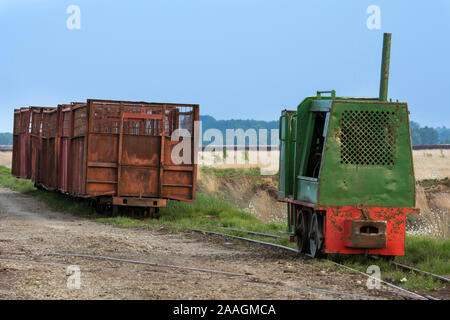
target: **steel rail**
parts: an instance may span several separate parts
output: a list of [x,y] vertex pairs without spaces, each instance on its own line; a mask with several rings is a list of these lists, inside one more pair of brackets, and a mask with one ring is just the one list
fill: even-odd
[[328,259],[320,259],[325,262],[330,262],[335,265],[352,271],[360,274],[380,282],[388,286],[403,292],[407,295],[411,297],[415,297],[416,299],[425,300],[431,300],[428,298],[397,286],[389,282],[374,277],[370,275],[353,268],[347,266]]
[[[216,280],[240,283],[245,283],[253,285],[268,286],[272,287],[285,288],[295,291],[312,291],[330,294],[335,295],[351,296],[361,298],[375,300],[384,300],[377,297],[363,295],[346,292],[340,292],[332,290],[325,289],[312,287],[300,287],[278,284],[263,281],[249,280],[241,280],[230,278],[216,278]],[[64,264],[60,263],[48,262],[29,260],[6,258],[0,258],[0,261],[14,263],[22,263],[46,265],[59,266],[66,267],[72,264]],[[191,277],[201,279],[212,280],[209,276],[194,275],[190,274],[176,273],[165,272],[145,270],[142,272],[147,273],[170,276],[175,277]],[[110,260],[115,262],[119,261],[122,262],[130,263],[130,260],[124,259],[119,260],[115,258],[106,257]],[[245,274],[242,275],[248,277],[251,275]],[[103,267],[104,268],[114,268],[112,267]],[[218,272],[218,274],[222,274],[222,272]],[[81,255],[84,257],[87,255]],[[188,269],[192,271],[192,268]],[[96,256],[90,256],[93,257],[98,257]]]
[[[374,279],[390,287],[402,292],[401,296],[423,300],[431,300],[432,298],[428,298],[397,286],[389,282],[379,279],[355,269],[338,263],[328,259],[322,259],[320,260],[330,262],[338,266],[347,269],[365,276],[369,278]],[[187,231],[188,230],[201,233],[222,236],[260,244],[263,245],[270,246],[289,251],[300,254],[298,250],[288,247],[268,242],[261,241],[227,234],[210,231],[195,229],[189,229],[188,227]],[[309,255],[303,255],[310,257]]]
[[255,243],[261,244],[278,248],[296,253],[300,252],[296,249],[281,245],[268,242],[261,241],[253,239],[237,236],[227,234],[211,231],[187,228],[186,230],[192,231],[194,232],[203,233],[227,237]]
[[66,253],[47,253],[44,255],[59,256],[65,256],[87,258],[91,259],[104,260],[136,264],[146,265],[158,267],[162,267],[176,269],[181,269],[193,271],[221,274],[233,276],[249,276],[241,273],[235,273],[223,271],[208,269],[189,267],[157,263],[142,261],[127,259],[111,257],[103,256],[82,254]]
[[[296,291],[313,291],[330,294],[337,295],[351,296],[355,297],[368,299],[375,300],[383,300],[382,298],[351,293],[347,292],[342,292],[331,290],[319,288],[311,287],[300,287],[278,284],[263,281],[247,280],[242,280],[230,278],[216,278],[216,280],[227,281],[231,282],[244,283],[255,285],[268,286],[272,287],[285,288]],[[156,274],[173,276],[178,277],[182,277],[191,276],[191,275],[176,273],[166,273],[155,271],[143,271],[149,273]],[[209,280],[211,279],[205,276],[195,275],[196,278]]]
[[266,237],[282,239],[286,239],[286,237],[284,237],[277,235],[264,233],[247,230],[245,230],[234,228],[218,226],[213,226],[213,228],[215,228],[233,231],[245,233],[255,235]]
[[422,273],[436,278],[442,281],[443,282],[450,282],[450,279],[433,273],[418,269],[417,268],[406,265],[396,262],[390,262],[394,265],[403,269],[413,271],[417,273]]

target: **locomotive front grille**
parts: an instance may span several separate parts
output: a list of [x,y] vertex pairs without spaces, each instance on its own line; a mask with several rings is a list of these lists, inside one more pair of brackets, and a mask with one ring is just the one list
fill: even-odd
[[347,110],[342,113],[341,125],[340,164],[355,165],[372,166],[395,165],[395,153],[397,133],[397,128],[395,124],[397,118],[395,112],[387,111]]

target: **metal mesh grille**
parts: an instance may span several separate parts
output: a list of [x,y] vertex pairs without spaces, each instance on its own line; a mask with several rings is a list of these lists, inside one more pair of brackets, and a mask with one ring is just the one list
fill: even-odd
[[42,136],[45,138],[51,138],[56,137],[58,128],[58,113],[56,111],[52,112],[44,113],[42,119]]
[[[144,135],[161,136],[163,131],[162,112],[164,105],[155,103],[149,104],[134,103],[132,104],[124,102],[124,114],[128,115],[123,122],[123,134],[132,135]],[[94,102],[92,133],[97,133],[120,134],[120,110],[121,106],[120,102]],[[193,114],[193,106],[186,107],[173,105],[166,105],[165,120],[165,136],[171,136],[174,130],[179,129],[186,129],[192,134],[193,123],[194,119]],[[154,115],[154,118],[145,118],[149,115]],[[129,116],[136,113],[136,117]]]
[[395,161],[394,157],[396,144],[397,130],[395,124],[396,117],[394,112],[386,111],[366,111],[348,110],[343,113],[342,121],[341,150],[341,164],[364,165],[368,166],[383,165],[394,165]]
[[73,130],[73,136],[77,137],[80,136],[85,135],[87,131],[87,116],[86,107],[84,107],[74,110],[73,115],[74,119]]
[[28,132],[28,128],[29,114],[29,110],[25,110],[27,111],[21,111],[22,119],[21,117],[20,130],[21,133],[25,133]]
[[32,128],[31,133],[34,135],[39,135],[42,128],[41,122],[42,114],[39,112],[33,112],[32,115]]

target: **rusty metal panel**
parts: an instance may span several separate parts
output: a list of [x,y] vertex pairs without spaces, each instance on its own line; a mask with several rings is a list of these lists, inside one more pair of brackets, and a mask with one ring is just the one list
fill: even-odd
[[[164,175],[162,180],[163,196],[172,199],[190,201],[194,201],[196,194],[197,164],[198,144],[198,138],[195,131],[195,123],[199,118],[199,112],[197,104],[190,107],[183,106],[177,108],[173,115],[172,124],[168,124],[173,130],[178,129],[185,130],[189,133],[189,137],[184,137],[179,141],[171,141],[170,137],[166,137],[166,141],[164,153]],[[175,163],[173,157],[173,153],[176,153],[174,149],[181,142],[190,145],[190,163]],[[184,156],[181,152],[179,155]]]
[[[198,105],[185,105],[121,101],[99,100],[88,100],[89,111],[87,125],[89,129],[87,151],[87,166],[86,193],[93,196],[108,195],[114,195],[120,197],[134,197],[167,198],[191,201],[195,198],[196,166],[196,149],[197,137],[194,137],[194,121],[198,119]],[[177,129],[186,129],[191,136],[191,148],[191,154],[190,163],[177,165],[172,162],[171,156],[173,148],[180,142],[171,140],[172,132]]]
[[14,112],[14,117],[13,138],[13,145],[12,164],[11,171],[13,176],[19,176],[19,150],[20,146],[19,145],[20,141],[19,139],[20,117],[20,109],[15,109]]
[[71,105],[60,105],[58,108],[60,109],[59,113],[59,140],[58,163],[58,190],[64,193],[68,193],[70,189],[69,187],[70,175],[71,168],[70,157],[71,130],[71,126],[72,110]]
[[52,108],[42,110],[42,122],[41,145],[39,156],[39,177],[38,184],[47,189],[52,190],[56,190],[58,187],[58,159],[59,137],[59,108]]
[[72,170],[70,173],[70,179],[71,183],[69,185],[69,193],[73,195],[79,195],[83,194],[84,178],[83,180],[84,150],[85,139],[84,135],[79,137],[73,137],[70,146],[70,153],[71,157],[70,159]]
[[19,110],[15,110],[14,123],[13,151],[12,173],[17,177],[26,178],[30,178],[30,173],[31,157],[29,147],[30,149],[30,132],[29,128],[30,122],[30,108],[20,108]]
[[31,136],[30,141],[31,145],[30,149],[31,149],[31,170],[30,174],[32,181],[37,182],[38,175],[39,161],[40,140],[41,136],[42,128],[41,126],[42,122],[42,108],[32,107],[31,118],[32,116],[31,123]]
[[360,220],[345,220],[344,225],[345,240],[344,242],[346,247],[355,248],[386,248],[386,221]]
[[160,193],[159,192],[159,169],[156,168],[122,167],[121,172],[119,185],[120,195],[123,196],[150,197],[159,197]]
[[75,196],[81,196],[85,195],[86,177],[85,179],[86,161],[87,137],[86,139],[88,124],[87,104],[72,104],[71,108],[72,116],[70,122],[71,131],[70,133],[71,137],[70,150],[70,157],[69,164],[71,169],[69,172],[69,193]]

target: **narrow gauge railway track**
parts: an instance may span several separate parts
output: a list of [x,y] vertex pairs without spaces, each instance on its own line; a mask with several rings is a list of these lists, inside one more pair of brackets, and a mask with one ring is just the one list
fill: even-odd
[[[389,282],[374,277],[358,270],[336,262],[328,259],[320,259],[325,262],[329,262],[341,268],[347,269],[362,275],[368,278],[378,280],[382,283],[398,291],[398,294],[402,296],[414,299],[425,300],[437,300],[430,296],[423,296],[416,293],[397,286]],[[269,246],[296,253],[300,254],[298,250],[285,246],[273,243],[232,235],[224,233],[195,229],[186,229],[194,232],[220,236],[259,244]],[[238,230],[242,232],[247,233],[247,230]],[[261,236],[267,235],[271,234],[264,234],[260,233]],[[302,254],[307,257],[312,258],[308,255]]]
[[218,229],[222,229],[226,230],[233,231],[241,232],[254,235],[272,238],[285,239],[286,237],[281,236],[277,235],[264,233],[246,230],[243,230],[235,228],[226,227],[218,226],[214,226],[214,228]]
[[[392,261],[390,263],[395,266],[405,270],[412,271],[417,272],[415,273],[420,273],[431,276],[445,283],[449,283],[450,279],[427,271],[421,270],[417,268],[396,262]],[[215,227],[213,228],[218,228],[233,231],[256,235],[264,237],[277,238],[282,239],[286,239],[286,237],[278,236],[278,235],[262,233],[258,232],[251,231],[225,227]],[[287,235],[287,232],[281,231],[279,232],[282,233],[286,233]]]
[[418,269],[414,267],[395,262],[390,262],[394,265],[405,270],[413,271],[417,273],[420,273],[431,276],[445,283],[449,283],[450,281],[450,279],[433,273]]
[[[252,285],[275,287],[276,288],[282,288],[295,291],[307,291],[338,296],[344,296],[351,297],[374,300],[379,300],[382,298],[371,296],[363,295],[347,292],[330,290],[321,288],[309,287],[299,287],[269,282],[251,278],[251,275],[211,269],[195,268],[191,267],[163,264],[151,262],[104,256],[83,254],[67,253],[56,253],[52,252],[41,254],[48,256],[71,257],[99,260],[104,260],[114,262],[152,266],[153,267],[160,267],[173,269],[177,269],[185,271],[195,271],[203,273],[209,273],[215,275],[224,275],[232,277],[230,278],[214,278],[217,280],[227,281],[239,283],[244,283]],[[8,258],[0,258],[0,262],[18,263],[27,264],[34,264],[61,267],[66,267],[72,264],[48,261],[39,261],[26,259]],[[180,273],[174,273],[145,270],[146,273],[158,274],[177,277],[189,277],[210,280],[211,278],[207,276],[203,276]],[[251,279],[242,279],[244,277],[250,278]],[[235,279],[235,277],[240,277],[241,279]]]

